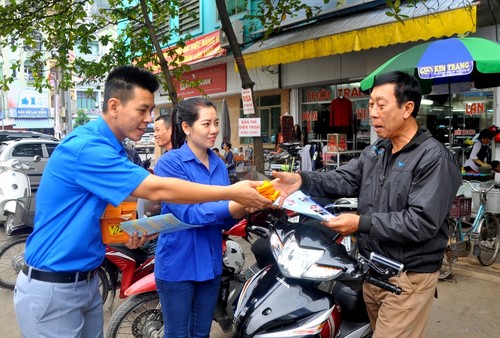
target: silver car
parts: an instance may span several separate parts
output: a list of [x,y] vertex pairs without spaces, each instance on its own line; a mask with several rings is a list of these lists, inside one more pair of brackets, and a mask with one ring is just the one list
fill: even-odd
[[[58,144],[60,142],[49,139],[39,138],[21,138],[23,139],[9,140],[0,142],[0,161],[6,161],[10,159],[17,159],[24,163],[30,162],[30,168],[26,172],[30,179],[32,192],[36,192],[40,183],[41,177],[49,158]],[[31,162],[35,155],[39,155],[41,159],[39,162],[35,163]]]

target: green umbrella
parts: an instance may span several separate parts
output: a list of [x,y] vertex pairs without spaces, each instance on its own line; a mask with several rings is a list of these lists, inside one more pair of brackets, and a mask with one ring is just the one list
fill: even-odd
[[467,83],[478,89],[500,86],[500,44],[486,39],[471,37],[466,38],[450,38],[423,43],[415,46],[397,55],[382,65],[361,81],[361,90],[366,91],[372,88],[376,76],[380,74],[395,71],[402,71],[414,75],[420,82],[424,94],[429,94],[432,90],[433,85],[457,83]]

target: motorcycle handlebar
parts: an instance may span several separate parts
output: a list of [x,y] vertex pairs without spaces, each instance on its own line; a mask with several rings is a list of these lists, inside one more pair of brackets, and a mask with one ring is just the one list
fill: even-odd
[[367,280],[367,282],[383,289],[391,292],[397,295],[399,295],[402,293],[402,289],[400,287],[388,282],[372,276],[370,276]]

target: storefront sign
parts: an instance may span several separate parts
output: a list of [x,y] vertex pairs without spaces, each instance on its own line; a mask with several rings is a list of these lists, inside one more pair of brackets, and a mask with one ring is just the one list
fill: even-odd
[[345,85],[339,85],[335,90],[335,86],[324,88],[319,87],[311,88],[304,90],[303,98],[304,102],[329,102],[334,98],[331,91],[332,90],[336,91],[336,97],[343,97],[348,99],[357,98],[368,97],[361,91],[359,86]]
[[240,137],[260,137],[261,135],[261,119],[259,118],[239,118],[238,123],[239,138]]
[[47,90],[43,90],[40,94],[35,88],[11,88],[8,93],[8,99],[9,117],[20,118],[45,118],[49,117],[49,94]]
[[328,101],[331,101],[331,93],[329,88],[320,88],[319,90],[313,89],[315,90],[309,90],[305,91],[305,98],[306,102]]
[[254,106],[251,89],[242,89],[241,92],[243,108],[243,112],[246,116],[247,115],[255,114]]
[[469,61],[459,62],[431,66],[417,67],[419,77],[422,79],[431,79],[447,77],[467,75],[471,73],[473,69],[473,60]]
[[364,120],[369,118],[369,113],[367,108],[360,108],[356,109],[356,119],[360,120]]
[[481,115],[485,113],[485,102],[466,102],[465,105],[465,114],[468,115]]
[[348,88],[338,88],[337,91],[337,97],[341,97],[342,96],[349,99],[350,98],[356,98],[367,97],[369,96],[365,94],[361,91],[360,87],[352,87]]
[[476,130],[474,129],[456,129],[458,130],[454,130],[454,136],[475,136],[476,134]]
[[[173,59],[168,54],[171,49],[175,49],[175,54],[184,56],[182,62],[176,61],[181,64],[188,64],[188,65],[218,57],[227,55],[227,50],[220,47],[220,38],[219,31],[217,30],[212,33],[195,38],[186,42],[184,48],[177,47],[167,48],[163,50],[163,55],[169,64]],[[157,69],[153,69],[153,73],[158,73],[162,70],[157,65]]]
[[183,74],[181,80],[185,80],[180,82],[174,80],[174,84],[176,88],[178,96],[184,98],[203,95],[204,94],[208,95],[218,93],[225,92],[227,83],[226,76],[226,65],[222,64],[188,72]]
[[317,121],[318,119],[318,111],[305,111],[303,112],[302,113],[302,121],[308,121],[306,122],[313,121]]

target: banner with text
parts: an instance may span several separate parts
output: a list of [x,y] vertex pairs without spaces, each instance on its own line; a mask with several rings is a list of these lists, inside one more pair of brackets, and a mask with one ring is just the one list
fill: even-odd
[[239,118],[238,125],[239,137],[260,137],[261,135],[261,119],[259,118]]
[[254,106],[251,89],[242,89],[241,93],[242,99],[243,109],[243,113],[246,115],[255,114]]

